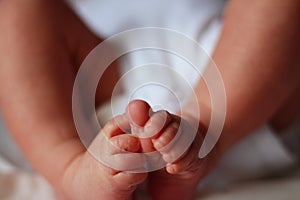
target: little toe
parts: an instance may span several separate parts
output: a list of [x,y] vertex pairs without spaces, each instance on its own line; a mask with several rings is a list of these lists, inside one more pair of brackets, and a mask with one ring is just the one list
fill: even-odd
[[178,174],[183,172],[196,171],[197,168],[200,168],[202,161],[198,156],[199,148],[198,142],[196,140],[190,147],[182,156],[181,158],[176,161],[172,163],[168,163],[166,167],[167,172],[171,174]]

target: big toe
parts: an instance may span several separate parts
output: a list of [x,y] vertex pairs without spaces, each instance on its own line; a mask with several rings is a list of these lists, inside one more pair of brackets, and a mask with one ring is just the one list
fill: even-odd
[[126,110],[126,114],[131,124],[141,127],[144,126],[149,119],[150,117],[150,109],[151,109],[150,105],[146,102],[142,100],[132,100],[128,105]]

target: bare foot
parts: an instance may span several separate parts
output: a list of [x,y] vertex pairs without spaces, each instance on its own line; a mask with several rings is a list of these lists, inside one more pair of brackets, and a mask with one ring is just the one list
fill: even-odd
[[[142,157],[137,154],[132,154],[135,152],[140,152],[141,145],[139,139],[129,134],[125,134],[123,130],[130,128],[127,119],[124,115],[120,115],[108,122],[95,139],[89,148],[89,152],[87,152],[79,159],[75,162],[69,171],[68,176],[68,181],[67,186],[72,185],[76,191],[91,191],[87,194],[83,192],[81,196],[78,195],[74,197],[70,194],[71,199],[85,199],[89,197],[88,199],[122,200],[126,200],[133,199],[133,194],[139,184],[145,181],[147,177],[147,173],[130,173],[129,171],[139,167],[141,168],[144,166]],[[133,152],[127,154],[125,152]],[[80,195],[80,192],[75,193]]]
[[[149,105],[145,102],[140,100],[136,100],[129,103],[126,114],[134,130],[141,135],[149,135],[149,139],[143,139],[142,145],[141,149],[146,152],[156,150],[160,152],[167,164],[164,169],[150,173],[149,180],[149,190],[153,199],[157,200],[162,199],[169,199],[176,200],[191,199],[197,186],[199,181],[206,171],[204,171],[204,166],[207,166],[198,158],[198,154],[203,138],[204,130],[201,126],[196,128],[197,130],[186,121],[177,116],[171,114],[165,111],[152,112]],[[186,148],[188,140],[194,136],[189,134],[194,130],[195,132],[195,137],[188,147]]]

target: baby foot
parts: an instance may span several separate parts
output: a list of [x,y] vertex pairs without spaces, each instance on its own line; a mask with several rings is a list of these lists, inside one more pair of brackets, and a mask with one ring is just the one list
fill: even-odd
[[[200,125],[197,129],[185,120],[180,118],[165,111],[152,112],[150,107],[146,102],[139,100],[131,101],[128,106],[126,114],[134,131],[139,135],[149,136],[146,140],[146,137],[141,144],[141,148],[144,152],[158,150],[167,164],[164,169],[151,173],[149,177],[149,189],[151,194],[154,199],[191,199],[199,181],[203,174],[203,161],[198,158],[198,154],[203,138],[204,130]],[[194,131],[194,135],[190,133]]]
[[[143,168],[143,157],[138,154],[133,154],[136,152],[140,152],[141,145],[139,139],[129,134],[125,134],[124,131],[130,129],[129,123],[125,115],[120,115],[109,121],[104,127],[89,148],[89,152],[92,152],[95,159],[92,160],[97,163],[98,167],[91,171],[99,176],[98,184],[101,185],[97,199],[120,200],[132,199],[133,194],[138,185],[143,182],[147,177],[147,173],[130,173],[130,170],[135,170],[138,168]],[[91,167],[87,167],[88,170]]]

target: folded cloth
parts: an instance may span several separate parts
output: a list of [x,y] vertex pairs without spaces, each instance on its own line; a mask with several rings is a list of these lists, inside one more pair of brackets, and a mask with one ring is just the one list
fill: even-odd
[[[245,180],[252,180],[263,177],[279,174],[295,167],[297,164],[299,158],[288,149],[278,134],[273,131],[269,126],[265,125],[257,130],[253,133],[234,146],[224,155],[216,169],[202,181],[200,188],[220,189],[224,189]],[[296,135],[298,134],[295,129],[292,135]]]
[[46,180],[39,175],[35,173],[27,171],[23,171],[17,168],[0,156],[0,200],[17,200],[21,199],[26,200],[41,200],[39,199],[48,200],[52,200],[56,199],[53,190],[50,185],[46,181]]

